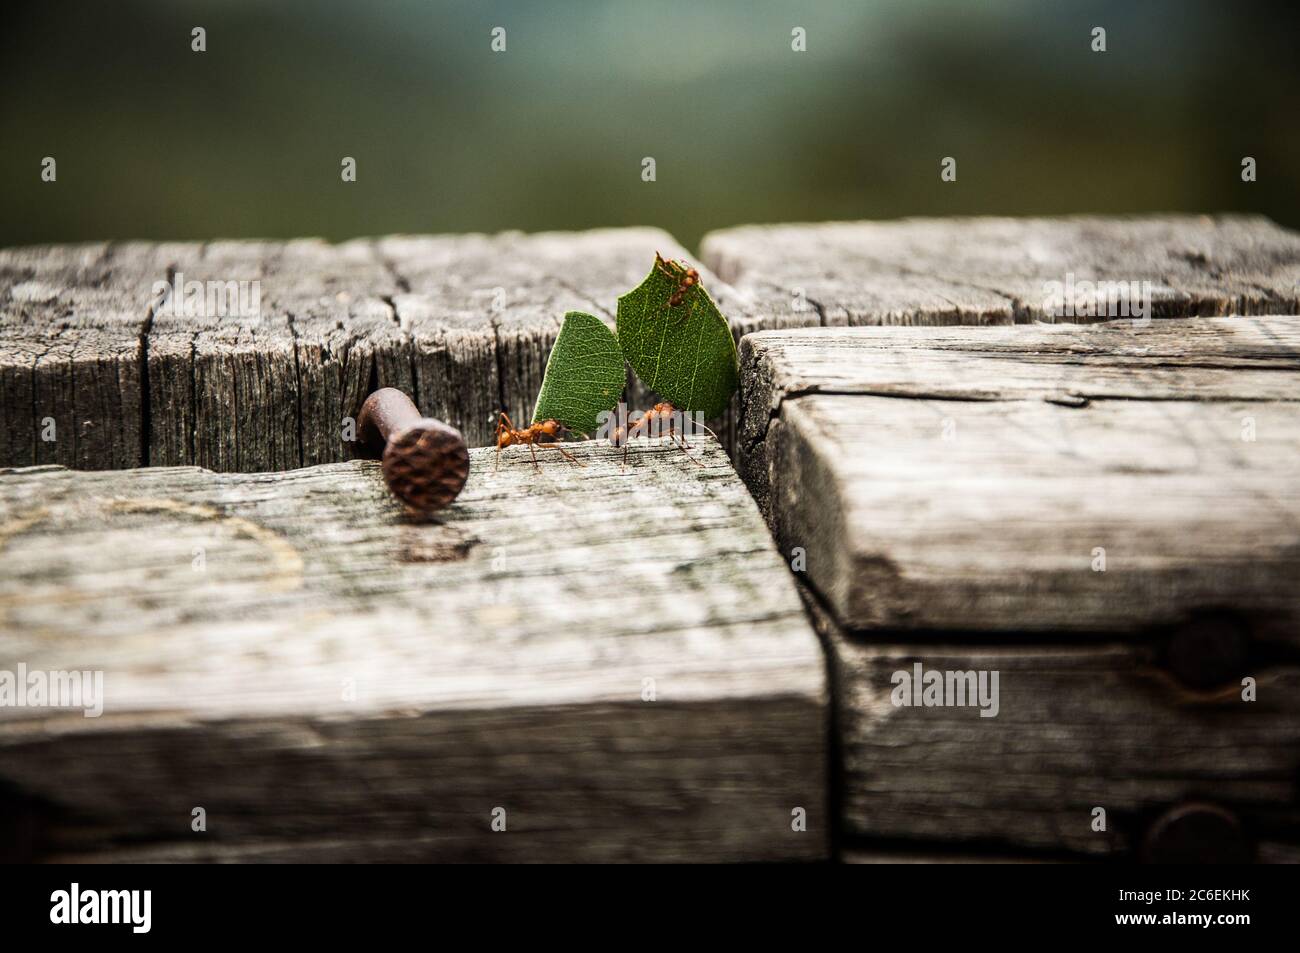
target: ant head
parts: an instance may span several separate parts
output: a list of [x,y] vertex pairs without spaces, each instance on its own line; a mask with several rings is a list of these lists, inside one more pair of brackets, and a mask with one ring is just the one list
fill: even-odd
[[666,417],[673,415],[676,411],[675,406],[668,402],[661,402],[654,406],[653,411],[657,416]]
[[564,426],[556,420],[552,419],[548,419],[539,423],[538,426],[541,432],[552,437],[557,436],[565,430]]

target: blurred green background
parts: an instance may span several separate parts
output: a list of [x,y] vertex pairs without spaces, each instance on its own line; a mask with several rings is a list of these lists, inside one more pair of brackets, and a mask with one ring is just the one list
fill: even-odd
[[[333,239],[397,232],[528,230],[640,224],[662,225],[693,249],[704,231],[741,223],[984,213],[1025,214],[1243,210],[1300,226],[1300,3],[1152,2],[1069,3],[1046,0],[847,2],[632,0],[536,2],[129,1],[6,5],[0,44],[3,103],[0,125],[0,245],[92,239],[322,236]],[[950,154],[959,162],[957,183],[940,183],[939,159]],[[58,159],[58,183],[40,182],[40,162],[47,154]],[[1258,160],[1258,182],[1242,183],[1239,162],[1248,154]],[[341,157],[357,158],[358,182],[340,182]],[[190,52],[191,27],[206,27],[208,52]],[[1108,52],[1090,51],[1092,27],[1106,27]],[[507,28],[507,52],[489,49],[494,26]],[[657,159],[657,182],[640,180],[643,156]],[[807,29],[807,53],[789,48],[795,25]]]

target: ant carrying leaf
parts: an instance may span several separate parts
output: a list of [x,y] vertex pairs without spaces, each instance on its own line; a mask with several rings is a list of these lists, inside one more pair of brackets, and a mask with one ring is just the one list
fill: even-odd
[[[706,465],[689,454],[690,447],[678,425],[679,421],[687,419],[686,415],[676,409],[670,402],[660,402],[630,425],[626,424],[617,428],[610,434],[609,441],[612,446],[623,448],[622,466],[626,467],[631,439],[642,436],[668,436],[686,454],[687,458],[701,467]],[[713,431],[701,423],[691,420],[691,426],[700,428],[716,438]]]
[[656,253],[651,269],[640,285],[618,298],[616,322],[618,341],[624,356],[646,388],[677,408],[688,408],[712,419],[722,415],[739,383],[738,356],[731,328],[704,287],[699,272],[685,263],[666,260]]

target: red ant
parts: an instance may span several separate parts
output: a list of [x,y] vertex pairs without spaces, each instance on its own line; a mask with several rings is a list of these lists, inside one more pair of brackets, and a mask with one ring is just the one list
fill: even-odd
[[676,283],[676,287],[669,299],[668,308],[677,308],[684,302],[686,293],[692,288],[699,285],[699,274],[697,270],[674,261],[663,259],[659,252],[656,252],[655,266]]
[[507,446],[527,444],[529,448],[534,468],[539,469],[535,447],[552,448],[558,450],[563,457],[580,466],[586,466],[557,442],[566,428],[562,424],[553,419],[537,422],[524,429],[515,428],[506,412],[500,412],[496,433],[496,461],[494,468],[499,465],[500,451]]
[[[609,441],[612,446],[623,446],[623,466],[626,466],[631,439],[636,436],[669,436],[679,446],[691,461],[702,467],[706,465],[689,455],[689,446],[676,426],[680,414],[670,402],[660,402],[630,425],[624,424],[611,433]],[[699,427],[716,438],[716,434],[704,424],[692,421],[693,425]]]

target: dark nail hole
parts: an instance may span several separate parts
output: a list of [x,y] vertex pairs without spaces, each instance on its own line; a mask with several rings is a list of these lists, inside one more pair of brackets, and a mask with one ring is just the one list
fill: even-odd
[[1170,809],[1153,823],[1144,838],[1142,860],[1147,863],[1166,864],[1246,864],[1254,861],[1254,847],[1236,816],[1224,808],[1208,803],[1186,803]]
[[1203,691],[1226,686],[1237,682],[1245,675],[1250,643],[1250,627],[1244,619],[1230,611],[1208,611],[1198,615],[1174,631],[1167,644],[1164,655],[1165,665],[1182,683],[1193,689]]

